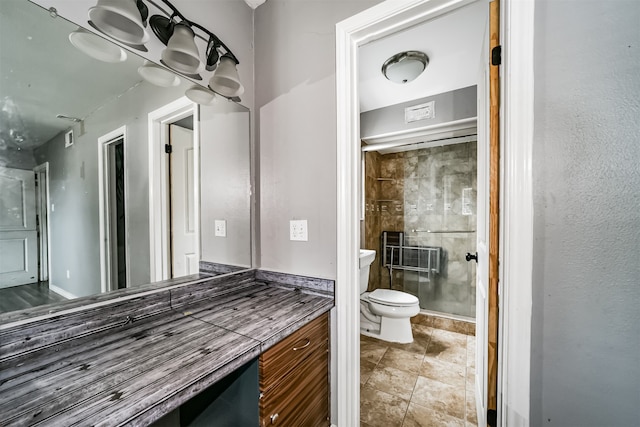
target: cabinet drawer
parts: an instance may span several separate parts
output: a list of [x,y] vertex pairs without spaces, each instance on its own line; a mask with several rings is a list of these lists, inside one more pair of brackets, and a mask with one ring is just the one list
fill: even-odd
[[262,354],[260,358],[260,388],[261,392],[265,392],[308,356],[321,348],[326,352],[328,344],[328,314],[324,314],[290,335],[279,343]]
[[263,394],[260,401],[261,427],[275,426],[310,427],[329,425],[327,419],[329,410],[328,405],[328,346],[326,342],[323,347],[319,348],[291,372],[284,380],[279,382]]

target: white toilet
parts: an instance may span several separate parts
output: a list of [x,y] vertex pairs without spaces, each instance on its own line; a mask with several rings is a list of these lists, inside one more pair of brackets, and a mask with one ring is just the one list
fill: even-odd
[[386,289],[377,289],[372,292],[367,292],[369,273],[371,264],[375,258],[376,251],[361,249],[359,258],[360,280],[360,330],[361,334],[390,342],[411,343],[413,339],[410,321],[410,317],[417,315],[420,310],[418,298],[408,293]]

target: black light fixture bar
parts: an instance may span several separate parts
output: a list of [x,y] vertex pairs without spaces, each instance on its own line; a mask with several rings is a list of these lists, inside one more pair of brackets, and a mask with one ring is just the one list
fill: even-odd
[[[169,0],[161,0],[165,5],[171,9],[172,13],[166,17],[158,15],[154,15],[149,18],[149,23],[155,35],[163,44],[167,45],[173,31],[174,21],[175,17],[181,19],[179,23],[183,23],[192,28],[197,28],[209,37],[207,47],[206,57],[209,57],[212,49],[217,51],[220,47],[224,49],[223,55],[229,57],[237,64],[239,64],[239,60],[225,44],[220,38],[206,28],[194,21],[187,19]],[[141,0],[137,0],[138,9],[140,10],[142,19],[146,24],[146,19],[144,9],[146,9],[146,16],[148,16],[148,10]]]

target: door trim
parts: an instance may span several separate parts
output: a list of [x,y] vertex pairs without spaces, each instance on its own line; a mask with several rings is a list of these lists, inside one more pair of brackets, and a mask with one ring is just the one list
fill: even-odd
[[[111,278],[111,250],[110,229],[109,196],[106,183],[110,181],[109,173],[109,169],[105,167],[107,160],[106,152],[110,144],[121,139],[123,140],[124,158],[124,170],[127,170],[128,157],[127,154],[127,126],[122,126],[98,138],[98,155],[99,199],[100,243],[100,260],[101,292],[108,292],[113,284]],[[125,193],[125,227],[126,275],[127,287],[130,283],[130,259],[129,226],[128,204],[129,192],[128,175],[125,171],[124,181]]]
[[498,346],[499,355],[498,384],[498,425],[511,426],[528,426],[530,418],[530,383],[533,247],[533,180],[532,176],[534,108],[534,32],[535,0],[527,1],[502,1],[500,14],[503,61],[501,73],[501,200],[501,221],[500,307],[499,337]]
[[196,256],[200,259],[200,141],[199,106],[185,97],[182,97],[148,114],[149,184],[150,270],[150,282],[169,279],[170,273],[171,260],[169,248],[171,243],[170,232],[168,168],[164,153],[164,145],[169,142],[168,125],[188,116],[193,115],[194,157],[194,191],[196,238]]
[[[47,231],[46,235],[47,243],[46,241],[47,251],[47,280],[51,286],[51,264],[51,257],[52,259],[51,248],[50,223],[50,202],[49,181],[50,177],[49,170],[49,162],[45,162],[33,168],[34,174],[43,171],[46,177],[46,187],[44,190],[46,201],[46,205],[45,209],[47,213],[46,218],[46,227]],[[38,224],[38,232],[41,236],[41,215],[42,207],[39,205],[38,212],[39,217]],[[38,193],[41,191],[42,183],[38,181]],[[39,275],[39,280],[43,279]]]

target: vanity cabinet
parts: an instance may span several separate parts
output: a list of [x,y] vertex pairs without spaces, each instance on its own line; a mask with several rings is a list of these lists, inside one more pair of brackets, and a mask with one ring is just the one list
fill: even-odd
[[259,358],[260,416],[260,426],[307,426],[312,427],[329,425],[329,393],[328,364],[329,360],[328,321],[328,313],[325,313],[263,353]]

